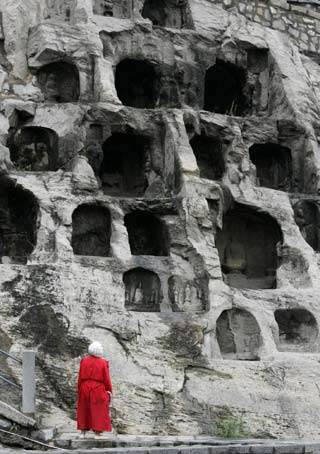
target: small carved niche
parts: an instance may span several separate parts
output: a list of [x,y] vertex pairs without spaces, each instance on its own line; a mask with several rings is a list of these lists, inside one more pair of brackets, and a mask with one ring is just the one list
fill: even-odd
[[59,165],[58,148],[58,136],[53,130],[41,127],[23,127],[10,137],[8,144],[10,151],[10,156],[12,161],[18,170],[31,171],[53,171],[57,170]]
[[46,101],[59,103],[76,102],[79,100],[80,92],[80,88],[79,71],[75,65],[65,62],[60,61],[43,66],[37,73],[38,81]]
[[262,343],[261,332],[260,328],[254,316],[249,311],[233,308],[235,309],[226,310],[222,312],[217,321],[216,328],[216,334],[221,353],[224,359],[244,360],[260,360],[259,351]]
[[299,351],[308,349],[312,343],[314,344],[319,334],[317,322],[313,314],[308,310],[301,308],[296,308],[292,309],[279,309],[275,311],[275,318],[279,328],[278,348],[280,351],[291,350],[295,350]]
[[169,255],[169,248],[170,250],[168,232],[165,224],[157,217],[150,213],[136,210],[126,215],[124,220],[128,233],[131,252],[132,255],[141,255],[164,256]]
[[303,200],[296,203],[294,207],[295,220],[305,241],[317,252],[320,252],[320,214],[319,207],[317,203],[310,200]]
[[160,280],[157,274],[151,271],[141,268],[136,268],[125,273],[123,277],[123,281],[125,285],[125,308],[131,311],[146,312],[160,312],[161,292],[161,287]]
[[93,0],[93,13],[97,15],[108,16],[113,16],[113,0]]
[[291,152],[289,148],[278,145],[278,144],[267,143],[265,144],[256,144],[250,147],[249,152],[251,161],[256,167],[257,179],[259,186],[290,192],[292,185],[292,165]]
[[207,304],[208,286],[208,282],[204,279],[201,280],[197,279],[190,281],[191,280],[186,280],[178,276],[171,276],[168,281],[169,291],[169,296],[172,306],[173,312],[202,312],[206,310]]
[[126,18],[132,18],[132,0],[93,0],[93,10],[94,14],[103,16],[107,17]]
[[37,224],[39,208],[37,201],[33,194],[19,186],[17,186],[10,180],[1,178],[0,181],[0,257],[1,263],[13,263],[24,264],[26,263],[36,244],[37,234]]
[[197,161],[198,166],[200,171],[200,177],[212,180],[221,180],[225,172],[225,163],[223,154],[222,145],[221,141],[217,138],[209,137],[205,135],[197,135],[191,139],[190,144],[192,148]]
[[118,97],[124,105],[137,108],[155,108],[158,102],[160,93],[160,72],[157,66],[147,61],[127,58],[123,60],[117,65],[115,77],[115,85]]
[[226,62],[217,59],[216,63],[207,70],[205,78],[204,110],[221,114],[241,116],[247,113],[249,106],[249,102],[244,94],[244,89],[246,82],[246,71],[243,69],[231,63]]
[[72,218],[72,246],[75,255],[108,257],[110,253],[111,221],[110,213],[107,208],[95,205],[83,204],[78,207],[73,213]]
[[142,16],[152,21],[153,25],[157,26],[184,29],[184,28],[189,29],[193,27],[188,1],[189,0],[145,0],[142,12]]

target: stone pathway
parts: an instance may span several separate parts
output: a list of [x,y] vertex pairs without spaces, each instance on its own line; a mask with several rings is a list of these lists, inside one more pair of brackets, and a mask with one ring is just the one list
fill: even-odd
[[[299,441],[294,440],[290,441],[286,440],[282,441],[259,439],[242,439],[238,440],[222,439],[212,437],[198,436],[186,436],[182,437],[166,436],[143,436],[121,435],[115,436],[105,435],[98,439],[93,438],[79,439],[79,433],[62,433],[54,440],[54,444],[59,448],[46,451],[48,453],[62,454],[69,451],[75,454],[88,454],[92,453],[109,454],[320,454],[320,441],[311,441],[307,440]],[[44,451],[36,451],[12,449],[0,449],[0,454],[24,453],[43,454]]]

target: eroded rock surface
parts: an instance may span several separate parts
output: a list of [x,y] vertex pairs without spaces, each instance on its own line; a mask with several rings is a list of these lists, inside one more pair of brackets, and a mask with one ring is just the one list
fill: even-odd
[[[38,412],[46,426],[75,427],[77,365],[92,339],[103,342],[114,382],[113,425],[120,434],[215,434],[225,418],[242,415],[247,436],[318,437],[319,392],[320,204],[320,130],[319,35],[308,34],[308,44],[299,46],[274,19],[269,28],[258,14],[250,22],[250,1],[176,0],[107,0],[0,0],[0,269],[0,348],[19,356],[25,348],[37,349]],[[0,359],[0,371],[17,383],[21,381],[19,367],[10,360]],[[296,15],[294,7],[281,0],[274,2],[274,14]],[[17,405],[16,397],[7,386],[0,386],[0,398]],[[316,11],[302,10],[312,25]]]

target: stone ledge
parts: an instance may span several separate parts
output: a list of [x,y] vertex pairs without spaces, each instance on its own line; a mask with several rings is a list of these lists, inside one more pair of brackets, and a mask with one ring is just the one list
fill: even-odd
[[[207,446],[198,444],[191,446],[163,447],[127,447],[117,448],[113,447],[105,448],[100,446],[100,440],[92,439],[92,446],[88,447],[85,440],[77,440],[82,442],[82,447],[71,450],[75,454],[88,454],[92,453],[109,454],[219,454],[244,454],[248,453],[253,454],[320,454],[320,442],[314,441],[297,442],[266,440],[254,440],[250,439],[236,440],[226,440],[207,437],[206,440],[210,438],[215,441],[218,445]],[[180,437],[149,437],[149,440],[170,439],[174,442]],[[49,454],[61,454],[67,451],[63,449],[45,451]],[[0,450],[0,454],[7,454],[12,453],[12,450]],[[30,453],[30,451],[22,450],[18,453],[25,454]],[[44,451],[32,451],[33,454],[42,454]],[[190,440],[191,437],[183,437]]]

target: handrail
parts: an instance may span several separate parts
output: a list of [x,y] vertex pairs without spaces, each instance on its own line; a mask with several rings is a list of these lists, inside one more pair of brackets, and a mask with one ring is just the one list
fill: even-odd
[[20,390],[22,390],[22,386],[13,382],[10,380],[6,378],[0,374],[0,380],[1,380],[19,389]]
[[23,361],[6,352],[0,349],[0,355],[10,358],[15,361],[22,365],[22,386],[15,383],[1,374],[2,371],[0,369],[0,379],[10,385],[22,391],[22,411],[26,414],[34,414],[35,410],[35,358],[36,352],[34,351],[27,350],[23,352]]
[[0,349],[0,355],[7,357],[21,364],[23,364],[22,360],[21,360],[6,352]]

